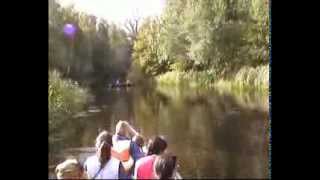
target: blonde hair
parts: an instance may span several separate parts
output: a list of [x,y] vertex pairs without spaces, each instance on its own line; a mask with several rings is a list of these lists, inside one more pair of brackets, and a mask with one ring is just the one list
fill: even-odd
[[120,119],[116,125],[116,130],[115,134],[117,135],[122,131],[123,132],[125,127],[125,123],[121,120]]
[[57,177],[57,179],[62,179],[77,178],[81,178],[82,174],[82,168],[80,163],[75,159],[68,159],[58,165],[57,166],[55,170]]

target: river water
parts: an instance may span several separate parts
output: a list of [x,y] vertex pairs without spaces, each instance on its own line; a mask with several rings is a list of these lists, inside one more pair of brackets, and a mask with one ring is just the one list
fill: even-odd
[[85,112],[81,112],[71,121],[66,123],[60,131],[60,139],[49,148],[49,177],[54,177],[53,170],[55,166],[69,156],[73,156],[83,162],[87,156],[93,153],[94,140],[98,133],[99,129],[105,129],[114,133],[117,120],[126,120],[147,138],[157,135],[164,135],[168,142],[168,151],[175,153],[178,157],[179,171],[183,178],[269,178],[269,130],[269,113],[268,95],[260,93],[228,92],[213,90],[197,90],[186,88],[174,88],[164,87],[155,89],[132,87],[117,89],[101,89],[95,92],[96,99]]

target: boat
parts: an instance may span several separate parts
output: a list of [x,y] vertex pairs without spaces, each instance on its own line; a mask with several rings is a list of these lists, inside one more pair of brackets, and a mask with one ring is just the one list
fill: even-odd
[[112,84],[111,87],[129,87],[134,85],[130,83],[120,83],[118,84]]
[[134,84],[130,82],[126,82],[124,83],[112,83],[108,84],[108,87],[111,88],[115,88],[126,87],[130,87],[134,86]]

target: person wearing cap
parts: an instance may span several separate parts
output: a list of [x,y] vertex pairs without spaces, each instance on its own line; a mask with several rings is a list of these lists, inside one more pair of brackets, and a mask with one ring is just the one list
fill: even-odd
[[83,169],[80,163],[75,159],[68,159],[61,163],[57,166],[55,170],[57,178],[58,179],[86,179],[87,177],[85,173],[84,174]]
[[98,136],[96,139],[96,154],[87,158],[84,164],[84,169],[87,174],[88,178],[93,179],[127,179],[128,175],[125,173],[124,168],[122,164],[118,159],[111,156],[111,149],[113,145],[112,140],[112,134],[106,131],[102,131]]

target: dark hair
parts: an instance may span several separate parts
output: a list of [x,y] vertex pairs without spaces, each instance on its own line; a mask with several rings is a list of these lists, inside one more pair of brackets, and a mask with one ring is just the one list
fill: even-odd
[[102,142],[104,142],[110,145],[111,146],[113,146],[112,141],[112,134],[107,131],[103,130],[104,131],[100,132],[96,139],[96,148],[98,148]]
[[143,147],[144,143],[144,140],[142,136],[141,135],[137,135],[133,137],[133,140],[139,147]]
[[148,148],[148,152],[147,155],[157,154],[158,155],[165,151],[166,147],[167,149],[167,144],[166,140],[163,137],[157,136],[153,138],[149,144]]
[[156,161],[155,162],[154,169],[155,167],[155,172],[159,179],[169,179],[173,178],[174,171],[176,166],[176,156],[170,155],[166,153],[157,157]]
[[108,143],[105,141],[104,140],[101,144],[101,148],[102,149],[98,150],[97,154],[98,152],[98,157],[101,164],[103,164],[109,160],[111,156],[111,148],[112,146]]

